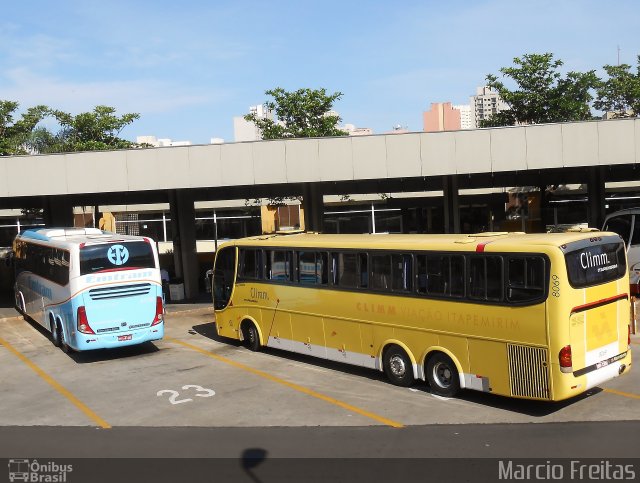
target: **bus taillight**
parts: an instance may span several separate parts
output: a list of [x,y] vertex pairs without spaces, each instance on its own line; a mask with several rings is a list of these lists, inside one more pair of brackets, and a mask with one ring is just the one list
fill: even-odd
[[560,350],[559,357],[559,362],[561,371],[567,373],[572,371],[572,355],[571,346],[567,345]]
[[163,320],[163,311],[164,313],[162,297],[157,297],[156,306],[156,312],[155,316],[151,325],[153,326],[158,324],[162,322]]
[[84,306],[79,306],[77,312],[77,328],[79,332],[86,334],[95,334],[95,333],[89,324],[86,313],[86,310]]

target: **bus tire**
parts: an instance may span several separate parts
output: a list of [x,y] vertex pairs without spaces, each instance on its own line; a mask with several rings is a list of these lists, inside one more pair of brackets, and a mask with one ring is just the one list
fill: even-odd
[[392,345],[383,352],[383,369],[388,379],[392,384],[403,387],[408,387],[414,383],[413,366],[411,360],[405,351],[400,347],[396,345]]
[[454,397],[460,390],[460,383],[459,374],[455,364],[445,353],[438,352],[429,357],[426,366],[426,377],[431,389],[431,393],[439,396],[448,397]]
[[52,318],[50,318],[50,322],[51,334],[52,342],[54,346],[59,347],[61,346],[60,332],[60,324],[55,322]]
[[17,291],[15,293],[15,308],[21,315],[25,316],[25,308],[24,299],[21,292]]
[[250,350],[255,352],[260,350],[261,347],[259,335],[258,331],[254,323],[249,321],[244,321],[241,328],[243,336],[243,340],[246,347]]
[[60,323],[58,323],[57,326],[58,335],[60,346],[60,347],[64,353],[69,354],[75,351],[67,344],[65,337],[64,332]]

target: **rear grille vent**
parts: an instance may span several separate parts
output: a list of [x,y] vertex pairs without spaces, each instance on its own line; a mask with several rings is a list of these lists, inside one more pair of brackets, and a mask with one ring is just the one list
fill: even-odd
[[550,399],[549,380],[548,354],[546,349],[511,344],[507,344],[509,360],[509,371],[511,391],[511,396],[517,396],[534,398],[539,399]]
[[151,284],[147,283],[137,284],[105,287],[106,288],[91,289],[89,293],[91,300],[100,300],[126,297],[142,295],[146,295],[150,292]]

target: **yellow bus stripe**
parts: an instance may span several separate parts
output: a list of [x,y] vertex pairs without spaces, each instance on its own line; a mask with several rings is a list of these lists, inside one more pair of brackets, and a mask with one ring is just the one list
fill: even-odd
[[386,425],[397,428],[402,428],[405,426],[400,423],[333,398],[294,383],[285,380],[273,375],[221,356],[212,353],[206,350],[185,342],[178,340],[165,338],[165,341],[172,342],[183,346],[203,354],[207,356],[232,366],[285,386],[305,394],[335,405],[369,418]]
[[21,353],[5,340],[0,337],[0,343],[23,362],[39,376],[63,396],[67,398],[72,403],[99,426],[105,429],[110,429],[111,425],[95,413],[74,395],[49,375],[33,362]]
[[606,388],[602,391],[609,393],[625,397],[636,399],[640,399],[640,395],[631,393],[624,392],[612,389],[608,389]]

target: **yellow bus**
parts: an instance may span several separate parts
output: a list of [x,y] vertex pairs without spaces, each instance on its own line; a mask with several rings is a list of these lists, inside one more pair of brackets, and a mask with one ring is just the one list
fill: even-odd
[[213,297],[218,335],[243,341],[252,351],[266,346],[384,371],[389,381],[407,387],[417,379],[426,380],[433,394],[450,397],[465,388],[520,398],[557,401],[572,397],[631,369],[629,284],[624,243],[616,233],[592,232],[543,234],[485,233],[470,235],[336,235],[306,233],[286,235],[265,235],[232,241],[219,248],[214,262]]

